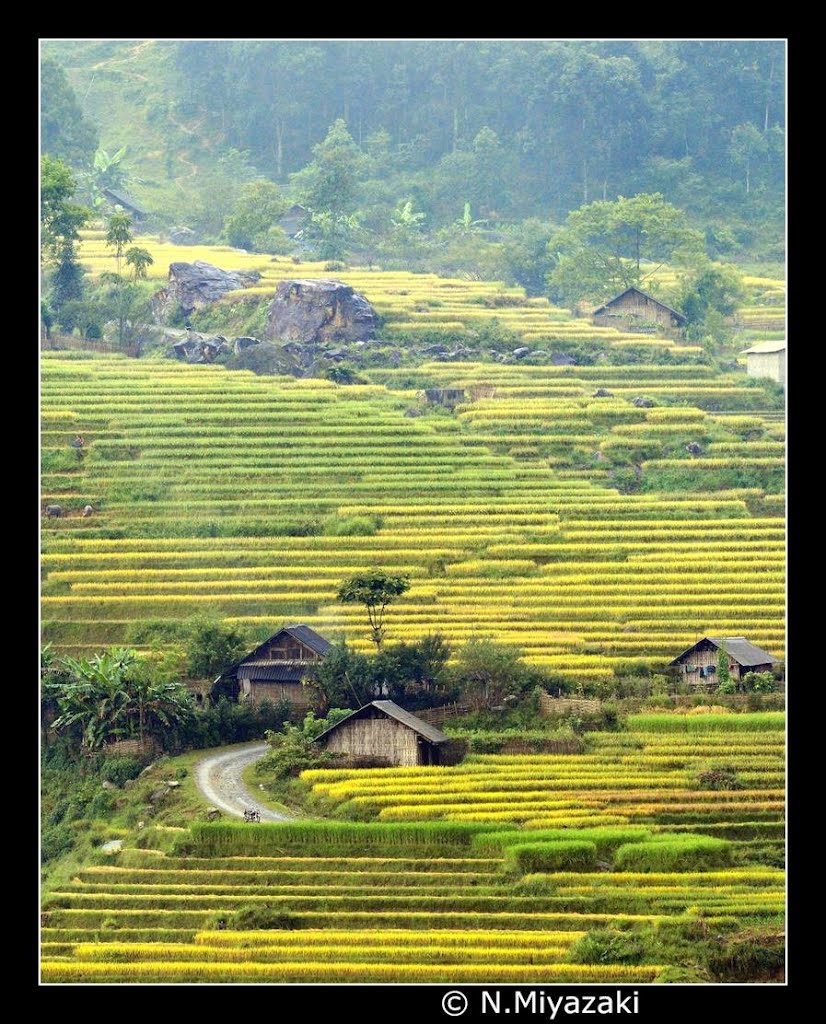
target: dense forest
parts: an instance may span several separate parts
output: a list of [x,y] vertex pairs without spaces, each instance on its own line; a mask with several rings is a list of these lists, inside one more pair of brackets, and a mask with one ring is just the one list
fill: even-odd
[[434,232],[465,221],[487,231],[505,230],[528,219],[557,224],[582,203],[655,192],[686,212],[705,234],[712,258],[783,259],[785,46],[782,41],[238,41],[52,41],[43,44],[43,148],[80,171],[128,187],[162,226],[185,222],[205,239],[218,238],[244,184],[263,178],[279,185],[286,199],[309,203],[315,198],[320,144],[334,135],[339,218],[370,234],[393,224]]

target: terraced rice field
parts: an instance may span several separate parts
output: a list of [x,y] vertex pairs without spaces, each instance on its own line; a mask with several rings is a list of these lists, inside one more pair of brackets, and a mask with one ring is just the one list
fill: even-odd
[[[213,367],[82,353],[43,353],[43,502],[59,502],[70,515],[43,522],[43,613],[45,638],[67,652],[126,641],[129,623],[182,617],[208,609],[263,636],[286,621],[305,621],[324,634],[366,650],[371,646],[360,609],[334,602],[342,578],[372,564],[412,575],[412,590],[390,611],[390,640],[414,639],[438,628],[453,643],[484,634],[522,648],[529,662],[578,681],[608,678],[629,658],[656,664],[704,635],[744,635],[782,658],[784,646],[783,429],[760,414],[770,403],[762,391],[695,366],[538,367],[435,363],[421,370],[439,386],[495,386],[495,396],[465,403],[452,415],[405,415],[423,402],[393,371],[381,371],[382,384],[342,386],[318,379],[269,378]],[[641,463],[637,493],[621,494],[613,477],[626,449]],[[698,407],[704,395],[716,395],[728,416]],[[654,408],[636,408],[629,399],[639,393],[656,397]],[[81,458],[68,445],[78,431],[87,441]],[[685,443],[700,441],[703,455],[687,456]],[[90,519],[78,514],[88,501],[99,511]],[[615,397],[592,398],[599,386]]]
[[[373,270],[364,268],[330,271],[319,261],[294,262],[291,257],[273,257],[220,246],[177,246],[160,241],[156,236],[142,235],[139,243],[153,255],[155,261],[148,271],[148,278],[161,284],[167,280],[169,263],[202,260],[227,270],[256,271],[262,275],[256,286],[227,294],[222,301],[229,304],[242,299],[259,299],[273,295],[277,282],[292,278],[336,278],[365,295],[385,321],[384,335],[391,339],[436,330],[462,335],[481,325],[495,323],[527,341],[555,341],[599,339],[613,346],[641,346],[695,354],[701,350],[693,345],[678,345],[667,339],[591,326],[589,319],[574,319],[567,310],[550,304],[546,298],[528,298],[521,287],[508,287],[498,282],[449,279],[430,273]],[[85,231],[80,249],[81,262],[94,275],[115,268],[115,256],[105,245],[103,231]]]
[[[306,771],[305,783],[338,804],[359,802],[377,815],[376,823],[303,822],[287,825],[201,824],[180,832],[171,851],[125,850],[104,863],[80,869],[71,881],[47,897],[42,920],[43,980],[51,982],[353,981],[508,982],[649,982],[661,977],[670,965],[650,953],[634,963],[589,962],[580,941],[593,928],[689,937],[696,928],[722,934],[753,925],[781,928],[785,901],[782,869],[749,862],[783,847],[783,715],[641,715],[630,719],[628,732],[589,734],[583,755],[477,756],[454,768]],[[700,791],[691,782],[692,773],[710,761],[737,769],[747,788],[737,791]]]

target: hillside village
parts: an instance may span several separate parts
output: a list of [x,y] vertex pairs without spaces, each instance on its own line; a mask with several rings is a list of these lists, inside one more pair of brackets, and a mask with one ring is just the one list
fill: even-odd
[[[686,985],[783,982],[785,975],[785,485],[786,337],[782,149],[784,43],[466,43],[467,81],[456,78],[452,42],[241,42],[218,82],[203,73],[224,42],[47,40],[42,45],[41,292],[41,983],[357,983]],[[638,149],[612,157],[591,121],[567,117],[593,89],[603,125],[620,98]],[[364,91],[397,120],[373,126],[341,70],[359,57]],[[412,104],[397,111],[380,53],[406,75]],[[502,116],[475,103],[497,58]],[[241,98],[275,141],[267,152],[234,113]],[[432,91],[431,70],[463,96],[465,122]],[[666,128],[684,118],[697,152],[680,156]],[[327,123],[307,122],[311,146],[295,126],[314,98]],[[522,75],[546,112],[548,139],[525,98]],[[283,101],[285,68],[293,67],[294,109]],[[321,61],[336,89],[308,71]],[[702,130],[714,107],[717,135]]]

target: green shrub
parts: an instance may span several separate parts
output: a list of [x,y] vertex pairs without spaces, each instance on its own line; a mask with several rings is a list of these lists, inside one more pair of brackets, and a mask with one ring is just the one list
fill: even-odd
[[226,927],[233,930],[248,931],[273,929],[282,930],[293,930],[302,926],[301,918],[284,910],[264,905],[266,906],[243,906],[230,916],[226,918]]
[[643,843],[629,843],[620,846],[615,854],[614,869],[620,871],[646,872],[651,871],[660,872],[707,869],[731,865],[732,859],[732,845],[729,841],[712,837],[693,835],[669,835],[663,834]]
[[43,830],[41,836],[41,862],[45,864],[71,850],[74,844],[74,831],[66,824],[57,824]]
[[729,791],[742,789],[743,785],[733,768],[714,766],[698,772],[696,776],[696,782],[697,788],[709,790],[725,790]]
[[636,964],[642,962],[646,954],[646,945],[642,937],[636,933],[605,928],[590,931],[570,947],[568,957],[569,962],[587,964]]
[[712,955],[709,960],[709,967],[714,981],[731,982],[779,981],[783,978],[785,967],[785,948],[784,935],[776,930],[762,929],[750,929],[744,932],[732,936],[719,953]]
[[507,868],[518,871],[523,874],[546,871],[589,869],[596,865],[596,844],[585,840],[563,840],[564,841],[526,843],[505,847],[505,864]]
[[105,780],[121,788],[126,781],[136,778],[143,769],[144,765],[138,758],[131,756],[116,756],[104,759],[101,771],[101,776]]

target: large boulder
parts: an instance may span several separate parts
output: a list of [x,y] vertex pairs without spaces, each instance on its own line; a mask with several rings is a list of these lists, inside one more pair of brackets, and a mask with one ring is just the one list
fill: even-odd
[[170,229],[168,237],[171,244],[178,245],[192,245],[197,244],[198,237],[195,231],[185,226],[178,226]]
[[290,280],[280,282],[269,308],[265,334],[268,339],[307,345],[338,344],[371,340],[375,335],[378,325],[378,318],[369,302],[351,287],[338,281],[320,279],[316,280]]
[[187,318],[195,310],[212,304],[228,292],[252,286],[260,279],[259,272],[226,271],[201,260],[193,263],[178,262],[170,264],[167,286],[153,297],[154,314],[164,317],[179,310]]

